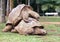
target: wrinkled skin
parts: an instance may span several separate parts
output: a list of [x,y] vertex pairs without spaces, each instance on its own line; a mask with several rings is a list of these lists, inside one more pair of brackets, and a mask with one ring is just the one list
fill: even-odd
[[40,35],[46,35],[47,33],[47,31],[43,29],[37,28],[35,28],[35,30],[33,34]]
[[[40,34],[45,35],[47,33],[46,30],[45,30],[41,28],[41,24],[39,22],[39,17],[38,13],[34,12],[29,6],[22,4],[23,5],[18,5],[17,7],[13,9],[9,15],[8,20],[5,27],[2,31],[5,32],[9,31],[14,32],[19,32],[17,33],[27,35],[30,34]],[[14,17],[13,18],[13,16],[14,16]],[[36,26],[38,27],[35,27]],[[34,28],[33,29],[33,27],[34,27]]]

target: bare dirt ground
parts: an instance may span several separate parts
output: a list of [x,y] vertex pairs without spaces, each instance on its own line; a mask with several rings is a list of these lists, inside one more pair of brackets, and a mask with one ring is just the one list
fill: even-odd
[[60,22],[39,22],[42,24],[60,24]]

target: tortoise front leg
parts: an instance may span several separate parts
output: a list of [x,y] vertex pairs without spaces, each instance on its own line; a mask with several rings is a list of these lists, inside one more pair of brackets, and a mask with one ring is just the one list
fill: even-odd
[[11,30],[12,29],[12,25],[9,25],[5,26],[5,28],[1,31],[6,32],[7,32]]

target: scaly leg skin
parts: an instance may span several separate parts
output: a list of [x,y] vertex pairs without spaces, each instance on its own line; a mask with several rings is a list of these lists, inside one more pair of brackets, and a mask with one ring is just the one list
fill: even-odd
[[12,25],[8,25],[1,31],[6,32],[7,32],[11,30],[12,29]]
[[16,29],[12,29],[11,32],[13,33],[17,33],[17,30]]

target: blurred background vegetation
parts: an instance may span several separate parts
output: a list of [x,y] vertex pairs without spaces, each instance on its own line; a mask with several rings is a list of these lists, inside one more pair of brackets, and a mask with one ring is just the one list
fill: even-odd
[[[34,10],[35,11],[42,14],[39,15],[45,15],[41,13],[52,12],[56,12],[60,13],[60,0],[19,0],[21,1],[14,0],[14,7],[15,7],[19,4],[27,4],[32,6]],[[59,13],[59,15],[60,15],[60,14]]]
[[12,9],[18,5],[19,4],[25,4],[29,5],[33,7],[34,11],[38,12],[40,15],[41,16],[45,16],[45,14],[46,12],[51,13],[57,12],[59,17],[60,15],[60,0],[0,0],[0,22],[4,22],[5,20],[5,16],[7,16],[7,18]]

